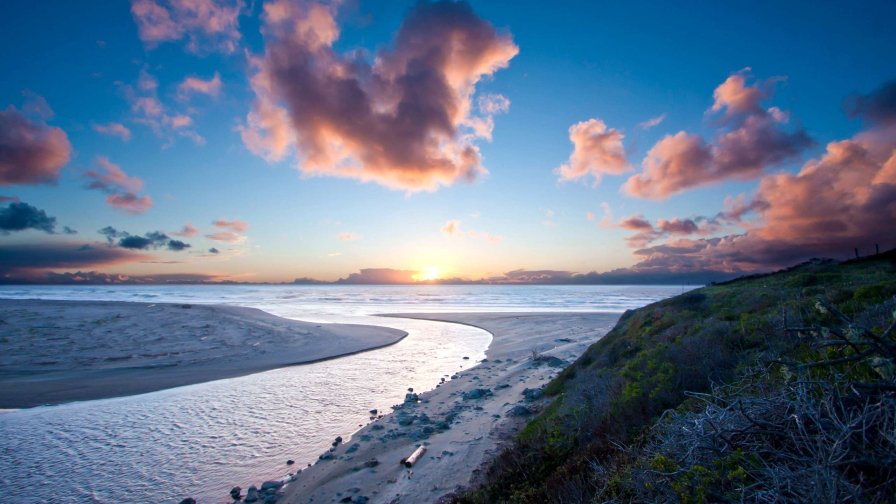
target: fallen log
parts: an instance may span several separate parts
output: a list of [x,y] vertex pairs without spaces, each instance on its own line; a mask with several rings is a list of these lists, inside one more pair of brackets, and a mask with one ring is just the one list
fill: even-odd
[[402,459],[401,462],[405,467],[410,468],[414,465],[425,452],[427,447],[421,445],[406,459]]

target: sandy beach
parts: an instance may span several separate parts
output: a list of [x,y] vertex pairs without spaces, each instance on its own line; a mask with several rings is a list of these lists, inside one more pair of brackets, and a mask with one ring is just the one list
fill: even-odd
[[281,318],[256,309],[233,306],[87,301],[11,300],[2,299],[0,307],[0,408],[19,408],[73,401],[131,395],[202,382],[245,375],[284,366],[311,362],[369,350],[396,343],[408,334],[396,329],[364,325],[310,323]]
[[[432,503],[475,480],[482,466],[496,451],[500,443],[518,431],[530,415],[544,406],[537,390],[614,326],[620,314],[595,313],[446,313],[442,314],[398,314],[394,316],[468,324],[490,331],[495,336],[482,363],[455,376],[435,389],[415,396],[410,391],[404,404],[372,422],[321,456],[321,460],[295,476],[278,502],[299,503],[363,502],[376,503]],[[426,447],[425,453],[410,470],[400,463],[421,445]]]

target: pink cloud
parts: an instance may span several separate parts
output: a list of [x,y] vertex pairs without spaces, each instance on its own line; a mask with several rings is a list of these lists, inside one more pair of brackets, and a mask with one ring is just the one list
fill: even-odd
[[355,233],[348,232],[344,232],[337,235],[337,239],[341,241],[356,241],[361,239],[361,237]]
[[173,143],[175,136],[188,138],[198,145],[205,144],[205,139],[193,129],[193,119],[189,115],[170,111],[158,98],[158,80],[144,68],[140,72],[136,88],[129,85],[122,86],[126,98],[130,101],[131,109],[134,114],[133,121],[146,126],[152,130],[156,136],[166,139],[166,147]]
[[569,129],[569,137],[574,146],[568,162],[554,170],[561,180],[573,180],[591,175],[596,185],[605,174],[618,175],[629,171],[631,167],[626,158],[623,143],[624,135],[617,130],[607,127],[604,122],[598,119],[590,119],[573,125]]
[[103,124],[94,124],[93,129],[99,133],[118,137],[127,142],[131,139],[131,132],[129,128],[120,123],[114,122]]
[[206,235],[206,238],[216,241],[219,241],[233,243],[239,243],[245,241],[245,236],[239,234],[234,232],[228,231],[224,231],[222,232],[212,233]]
[[134,214],[140,214],[152,207],[153,203],[149,196],[139,196],[133,193],[109,194],[106,199],[107,204],[123,211]]
[[[25,107],[25,114],[12,106],[0,111],[0,185],[53,183],[58,179],[59,171],[69,160],[72,148],[65,132],[60,128],[47,125],[43,119],[52,114],[42,97],[40,100],[32,99]],[[32,111],[31,117],[28,117],[28,110]],[[30,103],[40,103],[33,107]]]
[[764,270],[785,266],[812,257],[849,257],[855,247],[866,254],[874,250],[874,245],[879,244],[882,250],[896,246],[896,162],[896,123],[879,119],[872,122],[872,127],[848,139],[829,143],[824,154],[805,163],[797,174],[781,173],[763,177],[753,198],[749,201],[742,197],[727,199],[721,217],[738,222],[746,213],[756,213],[757,219],[738,234],[694,240],[679,240],[635,251],[643,259],[634,269],[644,271],[665,269],[675,271],[713,270],[734,272]]
[[186,39],[186,47],[189,52],[200,54],[212,52],[233,53],[238,46],[240,39],[238,20],[243,8],[243,2],[239,0],[131,0],[131,12],[137,24],[140,38],[148,48],[152,49],[160,43]]
[[84,177],[90,180],[87,188],[99,190],[108,194],[106,201],[112,207],[133,214],[143,213],[153,205],[150,196],[140,196],[136,193],[142,190],[144,183],[142,179],[129,176],[117,165],[104,156],[97,156],[95,162],[103,171],[89,170],[84,173]]
[[192,237],[196,236],[199,232],[199,230],[191,224],[187,222],[180,231],[171,233],[172,235],[182,237]]
[[624,229],[636,231],[643,231],[647,230],[651,231],[654,229],[652,224],[640,215],[635,215],[623,219],[619,224],[620,227]]
[[782,128],[788,119],[787,114],[774,107],[765,110],[758,104],[771,95],[773,83],[781,79],[773,79],[750,86],[746,83],[748,75],[742,72],[730,77],[716,89],[714,103],[709,113],[724,113],[719,123],[720,129],[714,143],[708,144],[701,137],[681,131],[674,135],[667,135],[651,148],[642,164],[642,172],[629,178],[623,186],[624,192],[637,198],[662,199],[691,188],[731,179],[747,180],[760,176],[764,170],[794,158],[813,143],[802,128],[789,133]]
[[697,233],[699,228],[695,221],[691,219],[684,219],[674,218],[669,220],[663,219],[659,219],[657,222],[657,229],[665,233],[672,234],[687,235]]
[[208,80],[204,80],[198,77],[190,76],[180,83],[177,88],[177,94],[179,99],[186,100],[191,96],[197,94],[201,94],[217,98],[220,94],[222,85],[219,72],[215,72],[214,76]]
[[213,226],[221,228],[227,229],[234,232],[240,233],[248,230],[249,226],[247,222],[237,219],[231,220],[219,219],[212,222]]
[[304,174],[351,178],[409,191],[432,190],[461,181],[470,181],[485,173],[476,141],[487,137],[489,112],[504,108],[503,101],[493,100],[484,106],[484,116],[475,115],[471,104],[478,82],[507,66],[519,50],[509,35],[497,33],[491,25],[476,16],[467,3],[418,3],[403,22],[392,45],[377,52],[372,64],[356,51],[340,54],[332,48],[339,36],[334,7],[316,2],[298,3],[277,0],[264,5],[265,55],[249,59],[256,72],[250,81],[256,98],[240,133],[248,149],[270,161],[279,161],[295,149],[298,167]]

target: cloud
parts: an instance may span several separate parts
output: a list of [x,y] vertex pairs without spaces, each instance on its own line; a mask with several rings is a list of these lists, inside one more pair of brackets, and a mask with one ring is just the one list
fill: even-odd
[[651,118],[638,124],[638,128],[643,130],[647,130],[659,125],[666,119],[667,116],[664,112],[663,114]]
[[131,130],[121,123],[113,122],[103,124],[95,124],[92,126],[95,131],[99,133],[118,137],[127,142],[131,139]]
[[197,145],[205,144],[205,139],[194,130],[192,117],[182,113],[170,111],[158,98],[158,80],[144,68],[140,72],[136,87],[129,85],[122,85],[121,87],[126,98],[130,103],[134,122],[144,125],[150,128],[156,136],[165,140],[165,147],[171,146],[177,136],[191,139]]
[[172,251],[182,251],[192,246],[179,240],[172,239],[167,235],[160,231],[149,232],[144,235],[133,235],[125,231],[120,231],[110,226],[108,226],[97,231],[105,237],[109,245],[116,245],[122,248],[136,250],[145,250],[156,249],[164,247]]
[[625,218],[620,222],[619,226],[624,229],[637,231],[654,230],[653,225],[642,216],[640,215],[636,215]]
[[101,267],[124,263],[133,262],[148,258],[146,255],[118,248],[96,247],[86,244],[64,243],[23,244],[0,245],[0,274],[5,278],[17,275],[30,275],[42,270],[51,269],[68,268]]
[[474,239],[481,239],[494,244],[502,243],[503,239],[503,236],[497,235],[482,231],[472,230],[464,232],[461,228],[461,220],[453,219],[447,221],[441,228],[441,232],[448,237],[457,238],[461,238],[468,237]]
[[202,55],[212,52],[231,53],[238,47],[241,36],[239,31],[238,18],[243,8],[243,2],[239,0],[131,0],[131,12],[137,24],[140,38],[147,47],[151,49],[163,42],[186,40],[186,48],[189,52]]
[[220,253],[219,249],[218,249],[214,247],[208,249],[208,252],[212,254],[218,254]]
[[674,218],[669,220],[663,219],[659,219],[657,222],[657,228],[662,232],[670,234],[688,235],[698,232],[699,228],[695,221],[691,219],[684,219]]
[[547,209],[545,212],[545,217],[541,224],[547,227],[556,227],[557,223],[555,219],[556,215],[555,211],[551,209]]
[[356,241],[361,239],[360,235],[354,233],[348,232],[344,232],[337,235],[337,239],[341,241]]
[[172,235],[180,237],[192,237],[196,236],[199,232],[199,230],[189,223],[186,223],[180,231],[171,233]]
[[456,220],[449,220],[442,226],[441,231],[444,234],[448,236],[456,236],[461,234],[460,225],[460,221],[455,219]]
[[191,96],[198,94],[202,94],[213,97],[219,97],[222,85],[219,72],[215,72],[211,79],[205,80],[195,76],[189,76],[177,86],[177,95],[180,100],[184,101],[188,100]]
[[341,284],[409,284],[416,283],[415,278],[418,275],[418,271],[406,270],[401,270],[386,268],[370,268],[366,269],[362,269],[357,273],[352,273],[348,277],[339,279],[334,283]]
[[603,213],[602,217],[599,223],[598,222],[598,227],[603,228],[607,228],[612,227],[613,223],[613,214],[610,205],[606,202],[602,202],[600,205],[602,209]]
[[490,24],[476,16],[467,2],[417,2],[403,23],[391,45],[377,52],[371,64],[361,51],[337,52],[332,48],[340,34],[335,19],[335,7],[316,2],[297,3],[277,0],[264,4],[263,29],[266,44],[263,56],[249,58],[256,71],[250,82],[256,98],[240,132],[246,148],[270,161],[282,160],[294,149],[298,168],[306,175],[346,177],[407,191],[433,190],[460,181],[469,181],[486,172],[476,141],[488,137],[478,121],[504,108],[500,99],[487,100],[477,116],[472,109],[472,101],[478,82],[507,66],[518,50],[509,34],[498,33]]
[[594,179],[594,185],[598,184],[604,174],[619,175],[632,169],[626,158],[623,143],[624,135],[616,129],[608,128],[603,121],[596,119],[590,119],[573,125],[569,129],[569,137],[574,147],[567,163],[560,166],[555,171],[561,181],[574,180],[591,175]]
[[205,234],[206,238],[216,241],[226,242],[231,243],[240,243],[245,241],[246,237],[237,233],[232,232],[228,231],[223,232],[211,233],[206,235]]
[[774,84],[781,78],[771,79],[751,85],[747,84],[748,73],[742,71],[731,76],[715,89],[713,106],[707,112],[722,116],[717,120],[719,131],[713,143],[706,143],[701,137],[681,131],[673,135],[667,135],[651,148],[642,164],[642,172],[629,178],[623,186],[624,193],[640,198],[661,199],[688,189],[730,179],[748,180],[760,176],[764,170],[794,158],[813,143],[804,130],[798,128],[791,133],[782,129],[788,120],[787,114],[775,107],[764,109],[759,104],[771,96]]
[[11,105],[4,110],[0,110],[0,185],[55,183],[62,167],[66,165],[70,158],[72,147],[65,132],[60,128],[47,125],[44,119],[52,114],[42,97],[32,95],[31,101],[24,106],[24,113]]
[[[45,232],[49,234],[55,234],[56,218],[48,216],[44,211],[23,202],[12,202],[6,208],[0,209],[0,235],[5,235],[12,231],[20,231],[28,229],[33,229]],[[69,235],[70,228],[66,227],[64,231]]]
[[107,194],[106,202],[112,207],[129,213],[136,214],[142,213],[152,207],[152,199],[148,196],[141,196],[137,194],[143,187],[143,180],[137,177],[128,176],[120,167],[103,156],[97,156],[95,162],[104,171],[88,170],[83,176],[90,180],[87,188],[99,190]]
[[238,219],[230,220],[223,219],[219,219],[212,222],[213,226],[229,230],[235,232],[240,233],[245,231],[249,229],[249,224],[245,222]]
[[867,255],[878,243],[883,251],[896,246],[896,170],[896,124],[872,120],[871,127],[848,139],[828,143],[824,154],[805,163],[797,174],[779,173],[763,177],[754,196],[748,200],[742,197],[726,199],[725,208],[718,217],[739,223],[745,214],[755,214],[756,218],[739,233],[695,240],[678,239],[634,252],[643,259],[633,268],[643,271],[667,269],[672,271],[703,270],[742,272],[766,270],[785,266],[813,257],[848,257],[855,247]]
[[892,80],[885,83],[878,89],[866,95],[858,95],[848,98],[845,102],[845,108],[849,117],[860,117],[870,124],[876,124],[880,125],[896,123],[896,80]]

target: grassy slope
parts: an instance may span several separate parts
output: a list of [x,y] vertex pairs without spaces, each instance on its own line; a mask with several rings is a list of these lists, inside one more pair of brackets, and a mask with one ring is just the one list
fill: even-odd
[[[874,397],[851,397],[854,383],[879,383],[881,355],[862,343],[824,346],[835,334],[859,340],[859,325],[880,336],[890,324],[896,307],[896,254],[892,251],[872,258],[851,262],[814,261],[774,274],[744,278],[695,290],[624,314],[615,328],[544,389],[555,400],[496,458],[479,487],[457,498],[457,502],[528,502],[677,501],[760,500],[782,494],[777,470],[804,479],[820,470],[803,448],[772,436],[790,424],[756,427],[729,405],[766,405],[770,396],[786,402],[770,411],[790,410],[793,397],[808,397],[813,412],[826,408],[816,403],[831,395],[880,403],[888,415],[896,406],[892,391],[877,390]],[[873,502],[895,490],[892,475],[886,470],[836,466],[822,464],[845,482],[829,493],[830,500],[843,499],[845,490]],[[676,446],[676,437],[695,434],[685,424],[703,425],[701,437],[686,442],[706,445],[706,454],[693,454],[693,448]],[[803,365],[845,357],[842,365]],[[750,448],[774,446],[778,453]],[[721,417],[726,424],[719,428],[713,419]],[[813,389],[803,387],[809,373]],[[819,301],[843,314],[823,309]],[[788,449],[800,456],[781,456]]]

